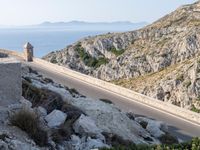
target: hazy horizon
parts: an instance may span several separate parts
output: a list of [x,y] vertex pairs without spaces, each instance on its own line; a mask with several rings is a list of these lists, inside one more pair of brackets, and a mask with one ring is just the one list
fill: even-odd
[[0,8],[0,13],[5,15],[0,15],[0,26],[18,26],[33,25],[40,24],[44,22],[68,22],[73,21],[96,22],[122,22],[126,21],[134,23],[142,22],[146,22],[150,23],[173,11],[179,6],[187,4],[193,3],[197,0],[164,0],[160,1],[154,0],[149,1],[143,0],[108,0],[100,0],[102,1],[94,0],[84,0],[84,2],[81,0],[73,0],[75,1],[67,0],[61,0],[57,1],[53,0],[28,0],[0,0],[1,3]]
[[70,21],[65,21],[67,22],[62,21],[54,22],[47,21],[41,22],[37,24],[20,25],[1,25],[0,23],[0,28],[3,27],[31,27],[44,25],[49,24],[74,24],[74,25],[77,24],[81,23],[82,24],[89,24],[93,25],[98,24],[103,24],[107,25],[118,24],[120,25],[121,23],[126,24],[133,24],[131,25],[138,24],[146,24],[146,25],[150,23],[143,21],[139,22],[123,21],[116,21],[98,22],[99,21],[95,22],[91,22],[93,21],[88,22],[79,20],[72,20]]

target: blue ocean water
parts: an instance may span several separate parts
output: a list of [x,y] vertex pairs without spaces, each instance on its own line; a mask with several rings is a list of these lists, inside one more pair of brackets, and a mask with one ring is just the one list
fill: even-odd
[[0,29],[0,49],[5,49],[14,50],[22,52],[23,50],[23,46],[26,42],[30,42],[34,47],[34,55],[37,57],[41,57],[52,51],[59,50],[66,47],[67,45],[71,44],[84,37],[97,35],[99,34],[103,34],[108,32],[110,31],[71,31],[63,29],[33,28],[19,28],[15,29]]

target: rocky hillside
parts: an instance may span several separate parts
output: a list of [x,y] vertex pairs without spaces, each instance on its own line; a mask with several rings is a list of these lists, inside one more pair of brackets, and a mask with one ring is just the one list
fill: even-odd
[[[83,39],[59,51],[53,52],[44,57],[44,59],[54,63],[56,63],[81,72],[104,80],[113,82],[154,97],[163,100],[197,111],[199,107],[199,98],[200,92],[198,84],[198,69],[197,60],[200,53],[200,1],[193,4],[182,6],[175,11],[169,14],[150,25],[139,30],[123,33],[112,33]],[[190,67],[186,62],[190,62],[191,66],[193,63],[193,73],[189,73]],[[163,73],[160,80],[156,79],[157,75]],[[177,66],[181,66],[181,73],[177,71]],[[184,79],[176,80],[179,75]],[[154,78],[154,82],[150,81],[149,77]],[[168,71],[170,67],[173,72]],[[138,85],[134,85],[137,81]],[[141,85],[139,84],[142,78]]]
[[108,100],[97,100],[91,99],[78,93],[75,89],[71,89],[65,86],[56,83],[52,80],[44,77],[36,71],[23,65],[22,76],[22,86],[23,90],[22,94],[23,96],[20,101],[10,104],[6,107],[0,106],[0,149],[5,150],[29,150],[27,149],[36,150],[88,150],[100,148],[109,148],[121,145],[127,147],[136,144],[159,144],[161,143],[166,144],[171,144],[178,143],[177,139],[169,134],[168,127],[165,123],[147,118],[139,115],[135,115],[131,112],[127,113],[122,111]]

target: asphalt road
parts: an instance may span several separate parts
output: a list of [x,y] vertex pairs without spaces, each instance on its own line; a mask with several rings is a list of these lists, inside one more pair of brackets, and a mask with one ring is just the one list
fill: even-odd
[[189,140],[193,137],[200,137],[200,125],[194,124],[188,121],[178,117],[172,115],[155,109],[139,103],[136,102],[138,101],[131,101],[127,98],[121,96],[117,94],[92,85],[79,80],[69,76],[67,76],[64,74],[58,73],[54,70],[50,70],[43,66],[39,65],[35,63],[25,63],[29,66],[36,70],[45,77],[47,77],[53,79],[55,83],[56,82],[69,87],[77,89],[78,92],[88,97],[96,99],[108,99],[110,100],[117,106],[122,110],[135,113],[135,114],[144,116],[157,120],[165,122],[169,127],[169,132],[174,135],[178,137],[181,140],[185,141]]

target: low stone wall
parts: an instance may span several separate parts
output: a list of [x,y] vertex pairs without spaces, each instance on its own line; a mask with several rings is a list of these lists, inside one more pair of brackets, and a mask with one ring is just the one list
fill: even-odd
[[16,103],[17,99],[18,101],[21,99],[22,91],[21,71],[21,63],[13,59],[7,58],[1,58],[0,61],[0,106],[6,106],[13,103]]
[[24,54],[19,52],[17,52],[13,50],[14,51],[10,50],[0,49],[0,53],[9,55],[10,56],[15,56],[19,57],[24,58]]
[[[158,100],[133,91],[110,83],[102,80],[97,79],[87,75],[83,74],[80,73],[64,67],[53,64],[38,58],[34,58],[33,61],[33,62],[37,64],[48,68],[61,73],[65,74],[66,76],[70,76],[79,80],[97,87],[102,88],[120,95],[125,97],[132,101],[136,101],[142,104],[144,104],[155,109],[162,110],[160,111],[166,112],[175,116],[177,116],[186,120],[196,123],[200,125],[200,114],[196,113],[191,111],[174,105],[169,103],[163,102]],[[22,53],[18,53],[13,51],[7,51],[6,49],[6,53],[10,55],[19,56],[24,57]],[[1,49],[0,52],[2,52]]]

